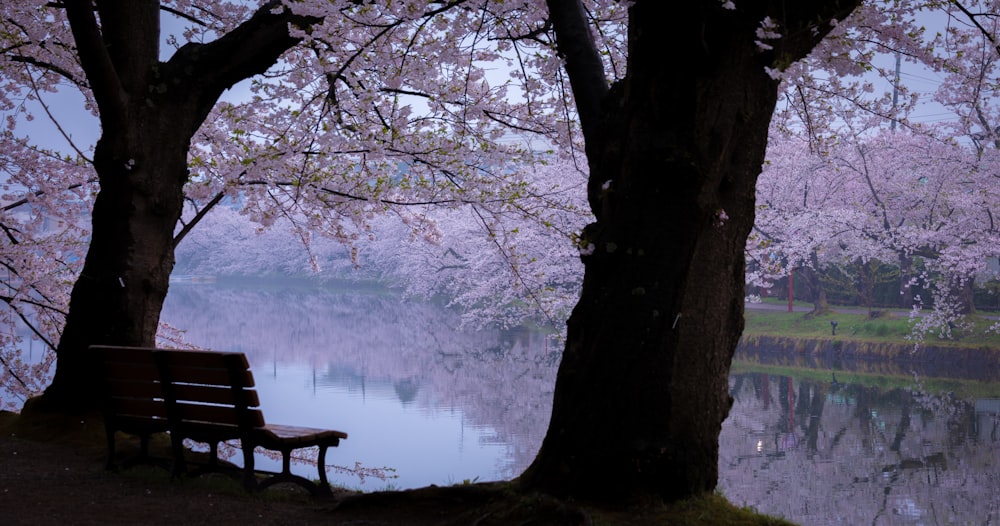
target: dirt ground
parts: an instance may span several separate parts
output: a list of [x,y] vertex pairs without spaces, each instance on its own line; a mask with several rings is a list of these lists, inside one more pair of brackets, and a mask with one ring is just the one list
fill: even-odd
[[171,481],[165,469],[136,467],[120,473],[104,470],[102,461],[93,455],[56,444],[21,439],[7,435],[0,439],[0,522],[6,526],[23,525],[216,525],[231,524],[254,525],[296,525],[323,524],[361,526],[406,525],[422,526],[427,525],[588,524],[589,520],[582,513],[562,512],[554,504],[526,519],[523,512],[508,516],[513,507],[521,504],[505,505],[503,491],[492,485],[449,488],[429,488],[407,492],[357,495],[341,493],[332,499],[314,499],[296,488],[275,488],[258,495],[244,494],[235,482]]
[[[370,493],[338,492],[331,498],[316,499],[295,485],[279,485],[251,495],[229,477],[213,476],[172,481],[167,470],[156,467],[136,467],[115,471],[104,470],[104,426],[83,420],[23,418],[14,413],[0,412],[0,524],[6,526],[87,525],[240,525],[435,526],[571,526],[595,524],[629,526],[652,525],[785,525],[789,523],[733,507],[720,497],[709,495],[670,505],[658,504],[608,508],[583,507],[541,495],[516,492],[509,482],[422,488],[414,490]],[[119,441],[119,450],[130,446]]]
[[103,432],[80,420],[80,429],[61,429],[48,423],[25,429],[17,422],[18,415],[0,412],[0,525],[197,525],[201,524],[282,525],[326,524],[351,526],[420,525],[590,524],[587,513],[541,497],[528,499],[505,490],[505,484],[484,484],[443,488],[433,487],[410,491],[361,494],[336,491],[333,498],[315,499],[296,486],[282,484],[258,494],[246,494],[235,480],[215,475],[198,479],[171,480],[166,469],[142,466],[116,471],[104,470]]
[[166,474],[159,480],[151,474],[143,479],[104,470],[102,462],[91,454],[54,444],[21,439],[7,435],[0,439],[0,507],[5,525],[193,524],[296,524],[329,523],[326,512],[318,506],[217,494],[169,482]]

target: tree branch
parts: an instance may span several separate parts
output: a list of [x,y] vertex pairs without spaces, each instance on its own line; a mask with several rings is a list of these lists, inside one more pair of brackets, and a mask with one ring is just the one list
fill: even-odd
[[604,67],[588,24],[585,10],[580,0],[547,0],[551,22],[556,34],[556,46],[558,54],[565,60],[565,69],[569,77],[585,139],[589,140],[597,134],[600,123],[601,103],[610,88],[605,76]]
[[209,27],[209,24],[195,17],[182,12],[180,10],[169,7],[170,6],[161,5],[160,10],[171,14],[179,18],[186,20],[203,27]]
[[210,211],[224,198],[225,194],[224,192],[219,192],[202,208],[195,215],[190,222],[184,223],[182,228],[175,236],[173,240],[173,247],[176,248],[183,239],[207,214]]
[[35,57],[31,57],[18,55],[8,57],[10,61],[33,65],[45,70],[56,74],[66,79],[75,85],[82,88],[87,85],[73,76],[72,73],[65,69],[47,62],[39,60]]
[[[0,207],[0,211],[7,211],[32,202],[29,198],[25,197],[16,201],[12,202]],[[98,182],[98,178],[94,177],[89,179],[84,183],[78,183],[70,185],[65,190],[72,190],[80,187],[86,184],[90,184]],[[42,197],[47,192],[38,190],[31,193],[35,197]]]
[[126,106],[127,96],[103,40],[90,0],[65,0],[64,5],[76,45],[78,56],[100,110],[102,124],[106,127],[116,126],[125,120],[127,113]]
[[985,38],[987,38],[990,43],[993,44],[998,54],[1000,54],[1000,46],[991,33],[988,32],[985,27],[981,25],[977,19],[977,16],[985,16],[983,15],[977,15],[973,13],[961,3],[956,0],[952,0],[951,3],[959,9],[962,13],[966,15],[972,24],[976,26]]
[[44,100],[40,91],[33,78],[29,77],[32,89],[38,102],[42,107],[49,119],[69,145],[77,154],[80,158],[92,163],[92,160],[88,159],[81,149],[77,145],[68,132],[64,128],[61,123],[52,112],[49,106]]
[[[228,33],[216,40],[207,44],[189,43],[181,47],[165,65],[166,70],[175,77],[200,88],[191,92],[196,96],[197,112],[196,126],[200,126],[223,91],[241,81],[254,75],[263,73],[276,62],[283,53],[298,43],[301,39],[290,35],[289,26],[305,27],[322,22],[319,18],[294,15],[277,0],[270,0],[259,8],[250,18]],[[273,12],[280,7],[280,13]]]

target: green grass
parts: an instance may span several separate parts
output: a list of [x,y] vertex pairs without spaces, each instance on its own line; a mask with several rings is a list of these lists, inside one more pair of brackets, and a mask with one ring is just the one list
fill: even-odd
[[[858,314],[835,312],[813,317],[807,313],[749,309],[745,311],[746,326],[743,334],[775,336],[809,339],[832,339],[831,321],[837,322],[836,339],[875,342],[906,342],[908,336],[913,335],[913,323],[906,312],[880,311],[880,317],[870,319],[867,314]],[[925,343],[946,346],[1000,347],[1000,335],[984,331],[996,321],[974,315],[969,317],[972,326],[966,329],[952,329],[952,339],[943,339],[934,334],[928,334]]]

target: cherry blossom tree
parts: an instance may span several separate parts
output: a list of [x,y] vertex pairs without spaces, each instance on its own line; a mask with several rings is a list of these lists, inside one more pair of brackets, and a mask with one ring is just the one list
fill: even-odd
[[[92,173],[85,146],[76,141],[67,128],[59,127],[55,130],[56,138],[48,146],[30,141],[28,136],[16,133],[19,124],[23,127],[53,116],[53,109],[44,98],[64,86],[57,75],[38,74],[18,65],[47,60],[57,62],[58,49],[51,49],[47,56],[27,57],[20,64],[2,63],[3,83],[0,89],[0,110],[5,114],[4,129],[0,136],[0,239],[0,297],[4,306],[0,310],[0,391],[4,409],[17,408],[47,384],[54,356],[48,354],[40,360],[29,360],[22,351],[35,339],[54,349],[65,320],[70,285],[78,275],[90,229],[86,219],[92,199]],[[43,19],[35,20],[30,9],[23,9],[28,19],[25,25],[44,34]],[[8,6],[13,10],[22,11],[21,6]],[[61,148],[52,145],[57,142],[63,143]]]
[[814,314],[820,314],[827,309],[824,290],[819,276],[821,255],[838,248],[837,243],[860,217],[848,207],[849,202],[844,199],[846,181],[828,169],[829,163],[811,147],[809,137],[783,134],[779,131],[772,131],[766,160],[757,185],[757,215],[753,231],[748,238],[747,255],[752,264],[747,273],[747,284],[768,289],[772,282],[794,272],[806,277],[815,294]]
[[[560,98],[539,93],[518,106],[506,103],[510,81],[492,88],[478,63],[494,61],[500,52],[490,36],[499,35],[509,44],[528,37],[506,12],[492,13],[488,3],[459,2],[423,5],[418,1],[366,6],[352,2],[268,2],[253,10],[241,3],[97,2],[37,3],[10,6],[5,22],[5,67],[20,72],[8,89],[21,92],[33,82],[41,89],[59,84],[79,87],[100,121],[102,133],[91,158],[82,150],[77,157],[91,169],[88,179],[98,181],[89,250],[74,290],[57,349],[57,370],[44,398],[57,406],[88,404],[93,365],[84,351],[92,343],[151,345],[174,259],[173,249],[209,210],[228,196],[245,200],[244,211],[265,227],[282,217],[302,242],[321,234],[350,243],[375,215],[391,208],[433,203],[443,205],[514,198],[518,189],[492,168],[517,159],[518,151],[493,142],[507,126],[559,135],[565,115],[545,110]],[[167,35],[161,50],[160,16],[182,21],[182,29]],[[245,98],[219,102],[223,92],[247,78]],[[185,199],[197,210],[189,220],[181,216]],[[520,62],[523,81],[531,64],[527,57]],[[56,188],[79,187],[54,180]]]
[[[927,135],[887,130],[877,135],[853,138],[821,154],[806,154],[800,139],[784,139],[785,144],[775,145],[758,189],[761,211],[756,226],[769,242],[756,250],[766,257],[779,254],[793,265],[819,267],[834,265],[864,269],[871,260],[892,264],[904,272],[900,284],[901,307],[913,307],[913,296],[905,294],[910,285],[919,282],[926,288],[944,289],[957,282],[967,282],[983,271],[995,243],[982,198],[992,185],[977,166],[975,151]],[[924,263],[924,275],[913,272],[915,258]]]
[[[45,400],[61,408],[93,406],[98,390],[92,387],[97,366],[85,351],[94,342],[151,345],[173,262],[174,227],[180,215],[188,173],[188,151],[191,137],[204,121],[222,92],[242,79],[265,71],[283,52],[299,40],[288,35],[289,24],[307,25],[312,21],[268,5],[224,37],[207,44],[192,43],[181,48],[166,62],[160,62],[159,2],[98,2],[96,8],[90,1],[73,1],[60,4],[23,3],[5,18],[6,64],[25,64],[25,76],[56,77],[83,88],[89,105],[98,112],[102,134],[93,151],[92,166],[100,185],[93,203],[92,227],[87,255],[71,296],[68,314],[56,349],[57,365],[54,379],[46,391]],[[210,31],[217,31],[234,20],[221,18]]]
[[[735,341],[710,336],[739,333],[743,296],[743,248],[753,216],[752,188],[763,153],[768,117],[757,122],[751,101],[773,107],[770,93],[778,88],[761,77],[760,66],[774,79],[780,69],[789,86],[812,87],[814,101],[825,88],[854,104],[845,114],[819,113],[808,108],[796,114],[814,152],[836,136],[816,126],[834,124],[833,118],[903,121],[908,106],[895,97],[859,98],[856,94],[872,91],[864,80],[850,81],[874,69],[875,50],[894,50],[933,65],[936,37],[926,38],[916,18],[933,5],[916,2],[869,3],[829,37],[807,62],[794,63],[818,42],[799,33],[788,12],[765,17],[767,7],[757,3],[721,2],[720,10],[668,7],[669,14],[640,1],[631,8],[627,74],[608,87],[592,45],[581,26],[577,2],[548,2],[558,41],[575,94],[590,164],[588,196],[597,221],[585,228],[580,245],[586,269],[582,297],[570,319],[567,344],[557,383],[552,422],[538,458],[524,477],[533,484],[564,489],[569,484],[589,485],[590,477],[619,480],[632,493],[636,486],[665,496],[682,495],[714,487],[716,425],[727,414],[724,388],[712,389],[714,378],[724,378]],[[605,441],[590,448],[570,438],[591,432],[595,421],[612,423],[615,438],[629,437],[628,445]],[[727,96],[739,92],[739,118],[727,120]],[[812,6],[837,20],[854,6]],[[751,39],[738,28],[741,14],[756,20]],[[681,78],[663,71],[663,56],[686,73]],[[726,150],[727,140],[737,137],[744,157]],[[635,385],[636,391],[594,389],[601,385]],[[646,375],[669,379],[658,392]],[[826,75],[808,74],[818,63],[833,73]],[[812,37],[820,37],[829,27],[808,27]],[[725,60],[711,54],[716,45],[727,50]],[[685,27],[661,27],[668,19],[679,20]],[[559,404],[562,397],[586,403],[572,406]],[[738,49],[758,58],[740,62]],[[739,281],[721,279],[738,268]],[[715,40],[721,27],[725,27],[724,45]],[[829,20],[813,11],[808,20]],[[696,381],[701,388],[683,388]],[[657,423],[632,427],[638,421]]]
[[474,328],[496,327],[509,328],[532,322],[559,331],[578,296],[582,270],[573,241],[587,219],[585,200],[585,177],[571,162],[542,151],[530,168],[519,168],[511,173],[524,179],[520,197],[514,201],[497,200],[454,207],[431,205],[401,209],[374,218],[364,231],[350,232],[351,239],[364,239],[348,246],[337,240],[300,231],[292,221],[281,216],[265,229],[230,205],[215,207],[177,248],[177,272],[199,275],[243,276],[312,276],[319,279],[379,280],[390,286],[403,286],[409,295],[423,298],[443,297],[461,312],[463,322]]
[[[824,289],[817,273],[820,266],[820,244],[845,226],[837,220],[849,220],[849,214],[830,220],[815,210],[831,204],[819,202],[830,199],[830,187],[823,188],[825,159],[828,150],[850,137],[858,129],[870,130],[890,122],[911,126],[906,117],[919,104],[918,94],[909,92],[894,79],[891,56],[936,68],[940,66],[940,56],[934,52],[941,39],[922,25],[922,18],[938,12],[939,6],[929,2],[908,1],[904,2],[867,2],[850,17],[850,30],[837,32],[823,41],[809,57],[785,69],[779,103],[772,125],[770,154],[765,169],[764,191],[776,175],[784,193],[793,188],[800,192],[784,206],[775,202],[776,195],[760,195],[762,216],[748,246],[748,254],[753,262],[747,283],[768,286],[779,274],[786,275],[794,270],[807,281],[816,298],[814,314],[826,310]],[[780,240],[789,252],[773,245]],[[896,89],[878,91],[880,84]],[[786,222],[786,229],[769,221]],[[800,164],[786,155],[798,156]],[[776,235],[787,236],[782,240],[774,239]]]
[[606,498],[647,493],[669,499],[712,490],[717,483],[718,433],[731,403],[727,383],[728,367],[742,327],[744,291],[744,248],[754,217],[754,187],[764,156],[768,129],[780,86],[774,72],[805,56],[832,28],[831,20],[845,18],[858,4],[849,2],[816,2],[789,7],[765,2],[634,3],[629,7],[627,60],[623,75],[612,84],[587,23],[581,2],[551,0],[548,4],[559,50],[572,85],[589,161],[588,199],[597,221],[585,227],[579,244],[585,268],[582,296],[568,322],[567,342],[557,378],[552,420],[537,459],[522,477],[527,485],[559,493]]
[[410,294],[426,297],[442,296],[461,309],[463,322],[475,327],[496,326],[507,328],[530,322],[557,329],[563,324],[578,297],[582,270],[574,242],[588,217],[584,200],[586,177],[568,160],[544,154],[529,170],[518,170],[527,178],[522,197],[510,204],[503,202],[485,203],[456,208],[429,210],[423,217],[434,222],[435,233],[430,242],[423,237],[414,235],[406,217],[402,222],[387,216],[374,228],[375,238],[362,253],[363,257],[393,282],[402,283]]
[[[176,250],[177,263],[175,273],[199,276],[270,277],[280,276],[293,277],[311,276],[322,279],[354,274],[355,265],[349,248],[342,242],[322,236],[312,236],[298,229],[294,223],[284,218],[277,218],[269,228],[263,228],[248,217],[229,206],[217,206],[199,222],[198,227],[191,230]],[[359,279],[374,277],[374,272],[361,269],[356,273]]]

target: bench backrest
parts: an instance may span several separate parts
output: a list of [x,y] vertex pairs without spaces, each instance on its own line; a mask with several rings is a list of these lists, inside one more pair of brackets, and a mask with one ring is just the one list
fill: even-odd
[[94,346],[90,348],[102,355],[105,378],[105,411],[126,425],[130,422],[137,424],[159,420],[166,421],[167,415],[166,405],[158,368],[150,349],[130,347]]
[[119,419],[131,420],[138,419],[169,420],[172,428],[209,424],[246,428],[260,427],[265,424],[249,363],[244,353],[160,349],[135,347],[93,346],[92,349],[103,354],[107,395],[107,410]]
[[248,360],[243,353],[156,349],[153,353],[163,380],[170,418],[181,425],[208,423],[250,428],[264,426],[264,420]]

